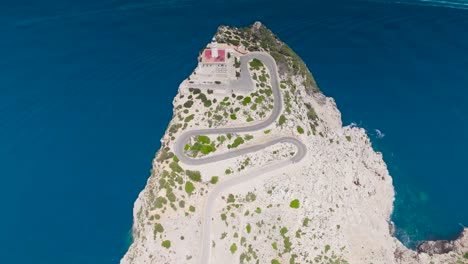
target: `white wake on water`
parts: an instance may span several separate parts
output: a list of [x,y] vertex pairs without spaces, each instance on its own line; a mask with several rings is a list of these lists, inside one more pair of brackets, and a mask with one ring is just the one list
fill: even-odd
[[384,137],[385,137],[385,135],[382,131],[381,133],[381,130],[377,129],[375,129],[376,135],[376,137],[380,139]]
[[391,4],[397,4],[418,5],[428,6],[441,7],[459,9],[463,9],[468,10],[468,0],[452,0],[448,1],[438,0],[393,0],[395,1],[389,0],[366,0],[369,2],[379,2]]

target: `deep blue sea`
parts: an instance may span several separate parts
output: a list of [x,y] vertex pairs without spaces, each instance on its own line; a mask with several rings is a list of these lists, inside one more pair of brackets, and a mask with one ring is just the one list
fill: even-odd
[[3,230],[0,237],[0,262],[5,264],[42,263],[54,264],[117,263],[129,246],[133,203],[148,178],[152,159],[172,114],[172,100],[180,83],[195,67],[198,52],[210,39],[220,24],[245,26],[260,19],[304,59],[324,93],[335,98],[346,125],[354,122],[368,130],[375,148],[382,152],[392,175],[397,193],[393,218],[401,240],[411,246],[423,239],[453,238],[461,229],[461,225],[468,226],[468,207],[466,187],[468,183],[468,120],[468,3],[461,0],[445,3],[410,0],[401,2],[340,0],[295,2],[268,0],[247,1],[243,0],[222,1],[188,0],[157,1],[153,0],[53,0],[45,1],[18,0],[0,2],[0,225]]

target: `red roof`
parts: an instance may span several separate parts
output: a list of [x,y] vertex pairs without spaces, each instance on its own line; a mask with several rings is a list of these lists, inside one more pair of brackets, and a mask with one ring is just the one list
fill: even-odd
[[225,62],[226,51],[223,49],[219,49],[218,52],[218,57],[214,58],[212,56],[211,49],[205,49],[203,55],[203,62],[207,62],[210,63],[210,62],[214,63]]

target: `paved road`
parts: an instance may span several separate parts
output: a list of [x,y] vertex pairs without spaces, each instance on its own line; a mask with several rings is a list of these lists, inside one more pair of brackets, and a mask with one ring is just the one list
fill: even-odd
[[290,143],[296,145],[297,151],[294,156],[287,160],[269,165],[220,183],[214,187],[208,196],[204,212],[202,227],[201,254],[200,263],[205,264],[209,263],[211,247],[211,229],[212,213],[216,198],[220,193],[229,188],[236,185],[253,179],[264,174],[278,169],[299,161],[307,154],[306,146],[300,141],[293,137],[284,137],[276,138],[264,143],[242,148],[232,150],[228,152],[214,155],[202,158],[192,158],[185,155],[184,150],[185,145],[191,137],[199,135],[220,134],[248,132],[264,129],[277,120],[282,110],[283,103],[279,87],[279,80],[277,66],[274,60],[269,54],[261,52],[253,52],[241,57],[241,78],[227,85],[216,85],[217,89],[223,88],[237,91],[241,89],[245,91],[248,86],[250,90],[254,89],[252,81],[249,74],[248,63],[251,59],[256,58],[262,61],[265,66],[269,69],[274,99],[274,106],[271,115],[266,119],[259,123],[248,126],[225,128],[220,128],[193,130],[187,131],[178,137],[174,145],[174,151],[181,162],[190,165],[200,165],[208,163],[220,161],[253,152],[259,151],[267,147],[280,143]]

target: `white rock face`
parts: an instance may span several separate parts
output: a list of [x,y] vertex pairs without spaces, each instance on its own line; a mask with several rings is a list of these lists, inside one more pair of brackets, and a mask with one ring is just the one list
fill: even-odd
[[[357,127],[342,126],[341,115],[333,99],[319,94],[310,95],[307,91],[301,76],[288,76],[282,75],[282,95],[286,106],[282,112],[287,121],[281,126],[279,120],[264,130],[232,136],[222,142],[211,135],[210,140],[216,148],[215,153],[230,151],[230,146],[238,136],[246,140],[240,147],[258,144],[279,136],[292,136],[301,140],[307,147],[307,156],[299,162],[260,175],[263,168],[282,162],[293,155],[295,147],[287,144],[278,144],[259,151],[227,160],[199,166],[187,166],[171,156],[175,139],[184,130],[222,126],[239,126],[246,123],[260,121],[259,109],[252,110],[255,99],[262,96],[260,84],[252,94],[242,94],[243,98],[250,96],[253,101],[241,106],[236,119],[230,118],[231,111],[243,100],[226,93],[201,91],[213,104],[207,107],[196,98],[200,92],[189,89],[191,84],[184,80],[174,101],[174,116],[163,139],[163,146],[153,163],[153,171],[144,190],[140,194],[134,206],[134,242],[120,263],[199,263],[202,232],[202,222],[207,198],[211,190],[218,184],[233,178],[258,172],[259,176],[251,180],[231,187],[217,196],[211,223],[211,247],[210,263],[466,263],[463,254],[468,251],[468,232],[453,244],[450,253],[430,255],[409,250],[391,235],[389,221],[393,206],[394,192],[391,178],[381,154],[374,151],[365,130]],[[217,114],[224,117],[222,121],[208,122]],[[199,179],[186,170],[201,172]],[[219,102],[232,102],[227,106],[219,106]],[[194,102],[189,108],[183,105],[188,101]],[[256,23],[254,29],[258,30],[263,26]],[[266,88],[271,80],[266,77]],[[256,120],[246,120],[254,115]]]

